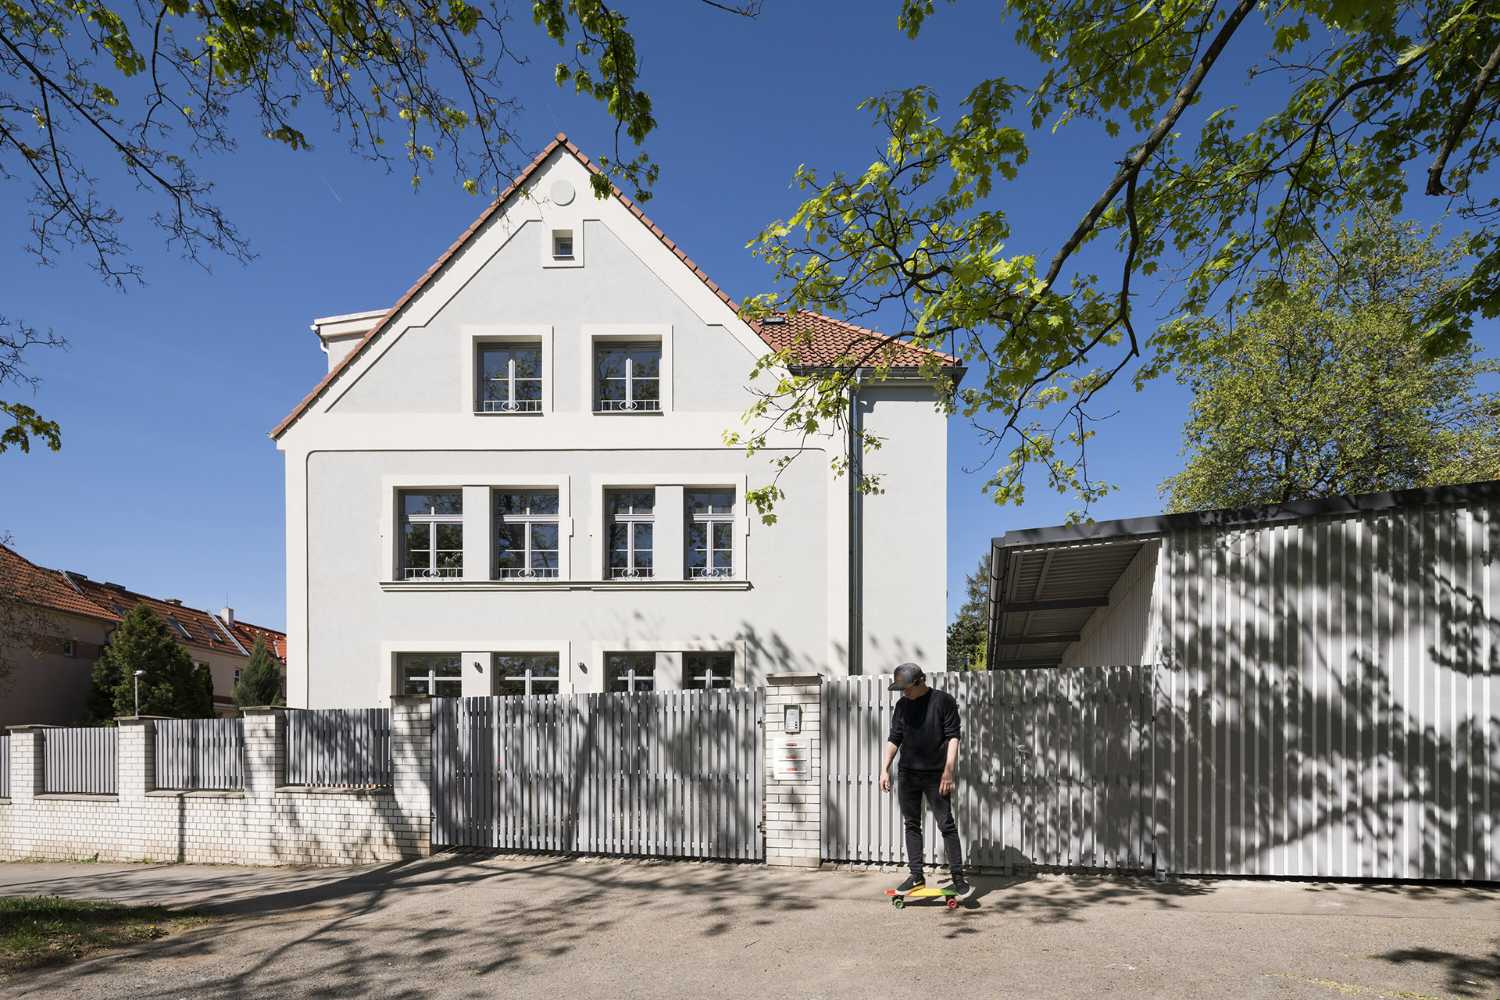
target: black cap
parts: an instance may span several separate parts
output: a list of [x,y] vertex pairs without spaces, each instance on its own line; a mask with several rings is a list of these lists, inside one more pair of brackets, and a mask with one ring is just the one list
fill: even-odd
[[924,680],[926,675],[917,664],[912,662],[901,663],[895,670],[894,678],[888,689],[892,691],[901,691]]

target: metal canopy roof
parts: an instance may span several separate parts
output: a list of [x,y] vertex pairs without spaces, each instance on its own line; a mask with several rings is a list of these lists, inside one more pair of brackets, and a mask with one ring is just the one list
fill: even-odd
[[1309,520],[1321,516],[1336,516],[1407,508],[1429,504],[1476,501],[1500,497],[1500,479],[1474,483],[1302,501],[1238,509],[1200,511],[1011,531],[992,540],[988,635],[988,664],[991,669],[1057,665],[1093,614],[1108,603],[1110,591],[1142,547],[1159,537],[1178,531],[1200,529],[1221,530]]
[[1150,540],[1139,536],[1112,541],[1038,547],[1002,547],[997,538],[992,554],[991,565],[988,666],[993,669],[1058,665],[1069,644],[1079,640],[1081,631],[1096,610],[1108,605],[1110,592],[1133,559]]

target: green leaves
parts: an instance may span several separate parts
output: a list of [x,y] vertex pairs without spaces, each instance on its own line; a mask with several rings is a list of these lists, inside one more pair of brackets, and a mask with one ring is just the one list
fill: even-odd
[[56,422],[45,419],[28,405],[0,401],[0,413],[10,417],[13,423],[0,432],[0,455],[13,446],[24,453],[29,453],[33,437],[40,439],[45,446],[53,451],[59,450],[61,443],[60,427]]

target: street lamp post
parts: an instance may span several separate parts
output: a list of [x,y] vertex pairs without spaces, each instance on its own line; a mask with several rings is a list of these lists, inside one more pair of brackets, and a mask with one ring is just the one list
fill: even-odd
[[139,717],[139,680],[144,674],[145,670],[136,670],[133,674],[134,689],[135,717]]

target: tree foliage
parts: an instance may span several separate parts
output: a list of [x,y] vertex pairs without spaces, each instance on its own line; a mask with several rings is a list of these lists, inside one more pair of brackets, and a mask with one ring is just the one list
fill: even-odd
[[[356,154],[407,173],[413,186],[444,163],[470,194],[494,193],[515,173],[526,144],[512,130],[520,104],[508,77],[523,70],[506,7],[497,0],[256,0],[248,3],[172,0],[151,4],[89,0],[0,0],[0,178],[27,198],[25,247],[47,264],[69,248],[80,248],[105,279],[119,284],[142,276],[125,236],[126,204],[154,205],[151,220],[184,257],[198,261],[215,254],[248,260],[252,249],[216,198],[209,159],[232,152],[247,135],[305,151],[321,133],[339,131]],[[618,125],[615,156],[602,158],[606,173],[647,196],[657,168],[643,155],[623,155],[618,136],[638,143],[654,126],[648,97],[637,87],[638,61],[626,19],[597,0],[534,0],[533,18],[571,57],[556,68],[556,80],[602,102]],[[13,426],[0,428],[0,446],[28,450],[32,437],[57,447],[58,427],[22,404],[0,401]],[[0,324],[0,389],[20,379],[19,354],[38,340],[9,338]],[[759,0],[741,5],[704,0],[705,6],[753,15]]]
[[1464,240],[1442,249],[1435,235],[1376,212],[1340,232],[1332,247],[1307,246],[1293,254],[1282,276],[1263,278],[1253,294],[1258,304],[1226,325],[1209,319],[1195,325],[1178,377],[1195,392],[1184,436],[1189,459],[1183,471],[1162,485],[1173,510],[1242,506],[1500,477],[1500,394],[1478,391],[1476,379],[1500,370],[1469,345],[1436,357],[1422,350],[1423,317],[1462,280],[1454,275],[1466,252]]
[[233,692],[235,704],[241,708],[285,704],[283,671],[281,665],[272,654],[262,639],[257,637],[247,664],[241,671]]
[[98,722],[136,714],[134,676],[137,669],[144,672],[139,681],[139,714],[188,718],[207,717],[213,714],[211,677],[206,668],[196,666],[187,651],[173,639],[165,623],[143,603],[129,611],[112,633],[93,669],[89,702],[90,714]]
[[989,557],[986,553],[981,557],[975,570],[967,576],[965,600],[947,629],[947,670],[952,671],[985,669],[988,619]]
[[[1419,192],[1476,226],[1468,267],[1428,301],[1419,321],[1420,347],[1430,357],[1461,350],[1474,317],[1500,314],[1500,202],[1485,181],[1499,141],[1492,131],[1500,99],[1500,19],[1479,0],[1340,0],[1143,2],[1007,0],[1002,13],[1018,44],[1043,67],[1037,80],[987,75],[952,105],[920,83],[863,102],[881,137],[879,156],[861,171],[799,167],[794,179],[805,199],[792,215],[767,227],[752,244],[785,290],[751,300],[749,315],[776,307],[898,319],[904,341],[960,355],[975,374],[945,400],[974,421],[995,465],[986,485],[998,502],[1022,502],[1027,469],[1041,469],[1049,486],[1089,502],[1110,489],[1089,473],[1086,452],[1099,393],[1129,368],[1136,385],[1172,369],[1202,329],[1190,320],[1138,330],[1136,300],[1146,283],[1184,318],[1255,304],[1274,287],[1253,280],[1264,269],[1280,274],[1360,204],[1372,203],[1399,214],[1409,197],[1408,175],[1426,176]],[[1038,137],[1082,123],[1118,140],[1116,167],[1055,247],[1015,246],[1002,185],[1019,176]],[[793,431],[839,426],[856,359],[842,373],[783,377],[749,414]],[[1227,92],[1226,65],[1249,65],[1250,84],[1273,103],[1268,114],[1247,114],[1234,105],[1206,103],[1206,94]],[[913,37],[939,12],[935,0],[904,0],[898,24]],[[1113,262],[1097,271],[1079,256],[1100,240],[1115,244],[1089,257]],[[744,438],[751,451],[767,443],[767,430]]]

